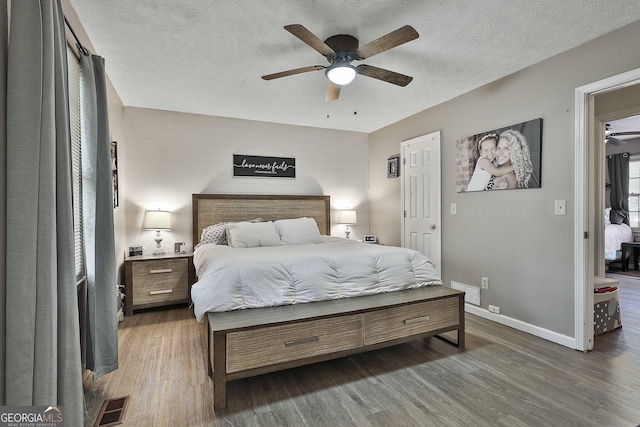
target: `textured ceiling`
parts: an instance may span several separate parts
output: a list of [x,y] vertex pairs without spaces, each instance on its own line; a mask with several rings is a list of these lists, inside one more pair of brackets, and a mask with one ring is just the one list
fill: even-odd
[[[638,0],[468,0],[134,0],[70,0],[98,54],[105,58],[107,72],[125,106],[132,106],[345,130],[371,132],[640,19]],[[327,82],[322,70],[269,81],[261,80],[261,75],[312,65],[327,65],[326,60],[317,52],[283,29],[284,24],[302,24],[321,39],[337,34],[349,34],[359,38],[361,46],[406,24],[412,25],[420,35],[418,39],[361,62],[413,76],[414,81],[404,88],[359,75],[353,84],[343,87],[339,101],[325,102]]]

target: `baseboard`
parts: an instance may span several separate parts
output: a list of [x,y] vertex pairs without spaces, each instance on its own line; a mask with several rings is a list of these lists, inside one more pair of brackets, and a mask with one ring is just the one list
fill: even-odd
[[495,322],[515,329],[573,349],[577,349],[575,338],[560,334],[510,317],[492,313],[487,310],[471,304],[465,304],[465,312],[467,312]]

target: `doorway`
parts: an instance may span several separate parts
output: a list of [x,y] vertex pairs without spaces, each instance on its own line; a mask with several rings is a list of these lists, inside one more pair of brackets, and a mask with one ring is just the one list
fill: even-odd
[[603,199],[602,188],[604,188],[604,149],[600,136],[604,132],[602,122],[595,119],[595,96],[635,85],[640,83],[640,68],[628,72],[576,88],[575,95],[575,158],[576,162],[574,190],[575,198],[574,257],[576,261],[574,271],[575,319],[575,348],[584,351],[593,349],[594,332],[593,327],[593,304],[594,300],[593,289],[593,281],[595,274],[599,269],[596,262],[596,255],[601,247],[600,243],[596,244],[598,237],[602,239],[602,228],[604,212],[599,211]]
[[[605,226],[596,228],[596,251],[594,263],[596,276],[604,276],[606,272],[613,268],[624,269],[618,258],[622,254],[613,252],[614,246],[619,250],[620,243],[633,240],[631,227],[638,228],[637,209],[633,208],[633,214],[628,215],[628,219],[624,220],[625,224],[619,224],[620,218],[611,222],[604,209],[612,206],[610,202],[612,189],[607,165],[609,155],[622,154],[628,154],[630,159],[640,155],[640,101],[633,100],[637,105],[623,110],[608,112],[597,115],[595,120],[596,134],[596,140],[606,141],[603,147],[603,156],[596,156],[602,160],[597,163],[603,172],[603,176],[599,178],[599,191],[602,201],[594,196],[597,215],[596,220]],[[619,91],[614,91],[601,96],[596,96],[596,113],[600,111],[601,97],[619,97]],[[640,85],[635,85],[633,91],[638,92],[640,100]],[[623,92],[629,92],[633,89],[622,89]],[[631,129],[636,130],[636,134],[631,133]],[[606,253],[606,258],[598,255]],[[602,223],[599,217],[602,212]],[[637,193],[637,189],[632,192]]]

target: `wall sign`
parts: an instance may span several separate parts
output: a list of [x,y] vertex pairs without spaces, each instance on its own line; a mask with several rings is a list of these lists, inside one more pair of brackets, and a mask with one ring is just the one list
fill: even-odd
[[245,177],[249,176],[266,177],[295,178],[295,158],[270,157],[260,156],[252,156],[233,154],[233,177]]

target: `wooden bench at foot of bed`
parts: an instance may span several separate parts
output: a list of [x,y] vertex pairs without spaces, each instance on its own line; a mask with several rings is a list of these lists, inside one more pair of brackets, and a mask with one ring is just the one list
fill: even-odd
[[465,331],[464,316],[464,293],[444,286],[435,286],[375,295],[284,306],[208,313],[208,343],[209,375],[213,375],[214,389],[214,410],[226,408],[226,382],[238,379],[360,353],[451,331],[457,331],[457,342],[450,341],[464,348]]

